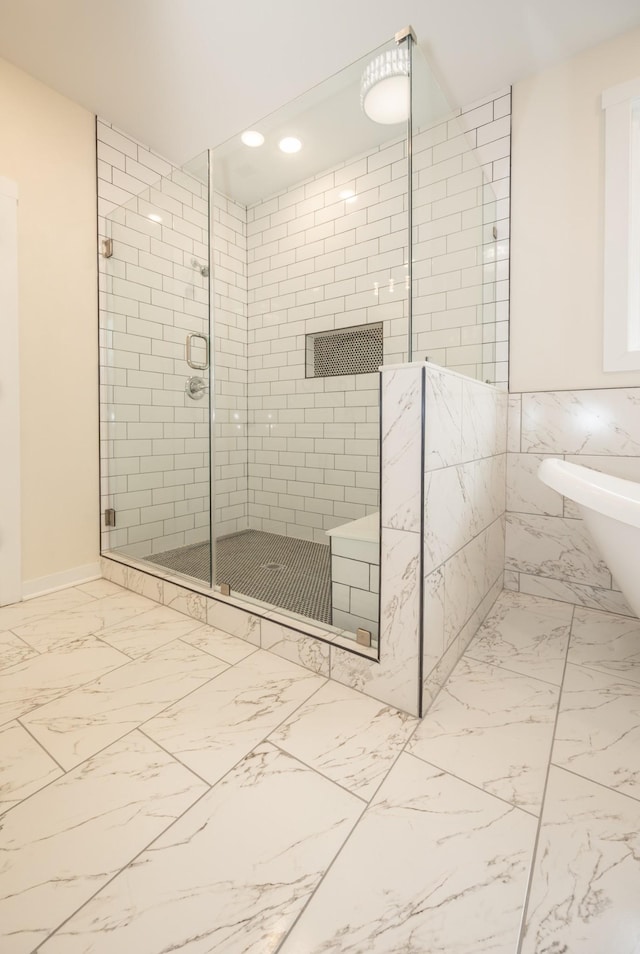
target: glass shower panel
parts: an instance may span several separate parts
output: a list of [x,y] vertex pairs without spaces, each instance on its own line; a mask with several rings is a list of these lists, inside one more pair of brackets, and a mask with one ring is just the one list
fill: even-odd
[[[246,146],[239,135],[213,151],[211,192],[216,382],[215,460],[215,526],[218,560],[216,582],[244,596],[343,631],[367,630],[377,639],[379,556],[379,364],[407,361],[409,284],[408,263],[407,95],[396,122],[373,121],[362,108],[363,80],[396,62],[400,48],[392,41],[253,126],[265,140],[259,147]],[[283,152],[283,139],[297,139],[298,152]]]
[[496,316],[495,299],[496,258],[495,227],[495,198],[474,150],[475,131],[467,135],[463,115],[451,109],[419,47],[413,47],[412,104],[412,201],[413,359],[428,360],[481,380],[495,381]]
[[131,557],[211,585],[209,388],[211,377],[209,354],[209,251],[208,162],[206,153],[189,165],[189,171],[176,169],[108,215],[103,229],[108,243],[100,259],[100,350],[101,398],[102,550],[114,556]]

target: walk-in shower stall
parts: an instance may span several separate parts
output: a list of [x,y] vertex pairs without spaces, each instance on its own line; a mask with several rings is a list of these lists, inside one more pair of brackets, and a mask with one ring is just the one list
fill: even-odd
[[484,381],[495,381],[495,201],[457,115],[447,103],[409,29],[281,109],[178,169],[150,153],[158,174],[141,173],[133,153],[122,144],[122,162],[112,148],[117,133],[99,120],[100,270],[102,550],[113,559],[188,585],[244,600],[260,615],[275,610],[373,645],[378,637],[380,556],[380,367],[427,360]]

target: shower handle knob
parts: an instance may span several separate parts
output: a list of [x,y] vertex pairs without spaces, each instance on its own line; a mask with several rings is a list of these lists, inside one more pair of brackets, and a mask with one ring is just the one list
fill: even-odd
[[204,378],[197,376],[188,377],[185,387],[185,391],[192,400],[201,400],[208,388]]

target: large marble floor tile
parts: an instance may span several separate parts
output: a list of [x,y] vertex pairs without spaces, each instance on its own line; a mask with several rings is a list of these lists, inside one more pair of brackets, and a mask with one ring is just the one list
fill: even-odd
[[145,732],[210,783],[216,782],[240,759],[259,743],[324,683],[324,679],[290,662],[260,650],[245,659],[212,682],[171,707],[145,725]]
[[98,600],[87,597],[89,602],[57,612],[50,616],[33,620],[12,628],[14,632],[40,653],[57,648],[72,639],[98,633],[106,628],[155,608],[157,604],[137,594],[124,591],[120,594]]
[[624,678],[640,683],[640,620],[577,607],[575,611],[568,660],[573,663],[619,675]]
[[490,614],[467,649],[467,656],[476,660],[499,666],[558,685],[562,679],[569,637],[573,606],[561,602],[504,591],[499,598]]
[[62,770],[20,724],[13,722],[0,728],[0,815],[62,774]]
[[257,648],[255,645],[237,637],[231,635],[215,627],[198,623],[197,627],[182,637],[183,641],[232,665],[240,661],[255,652]]
[[411,753],[519,807],[535,814],[539,813],[551,749],[559,690],[538,680],[463,658],[438,696],[408,745]]
[[78,585],[76,588],[79,592],[86,594],[94,598],[99,599],[116,595],[126,592],[124,588],[106,579],[102,578]]
[[130,661],[128,657],[92,636],[71,642],[53,651],[36,655],[0,673],[0,724],[17,719],[34,708],[41,706],[81,685],[89,682]]
[[101,630],[98,635],[101,639],[132,658],[138,658],[174,640],[185,636],[199,626],[199,622],[167,607],[157,605],[155,608],[134,617]]
[[41,949],[42,954],[109,954],[187,951],[191,954],[273,954],[342,844],[362,809],[362,802],[267,743],[250,753],[230,773],[70,921]]
[[12,629],[31,620],[47,617],[62,610],[89,603],[93,601],[91,596],[74,588],[68,588],[44,596],[0,607],[0,631]]
[[24,725],[65,769],[70,769],[127,733],[224,671],[228,665],[178,640],[95,680],[24,716]]
[[370,799],[402,749],[417,724],[417,720],[349,688],[330,682],[324,686],[269,737],[271,741],[310,766],[364,799]]
[[636,683],[608,674],[568,664],[563,688],[552,760],[559,765],[636,798],[640,798],[640,762],[637,755],[640,750],[640,688]]
[[36,654],[36,651],[12,632],[7,631],[5,632],[0,632],[0,671],[8,668]]
[[537,822],[533,817],[409,755],[403,753],[281,949],[280,954],[333,952],[362,954],[514,954]]
[[535,863],[522,954],[636,954],[640,948],[640,839],[637,803],[626,797],[552,766]]
[[63,922],[180,815],[207,789],[205,785],[141,734],[134,733],[79,768],[57,780],[4,816],[0,839],[0,915],[1,949],[4,954],[27,954],[35,950],[55,928]]

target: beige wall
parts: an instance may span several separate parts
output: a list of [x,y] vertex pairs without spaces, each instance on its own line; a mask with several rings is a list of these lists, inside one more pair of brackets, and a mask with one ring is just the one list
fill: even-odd
[[640,75],[640,30],[635,30],[513,86],[512,169],[512,251],[510,389],[514,391],[640,386],[640,372],[606,373],[602,372],[604,120],[599,99],[603,90]]
[[94,116],[4,61],[0,60],[0,174],[16,181],[19,189],[18,226],[21,399],[23,581],[29,581],[95,562],[98,558],[99,516],[98,489],[97,336],[95,147]]

